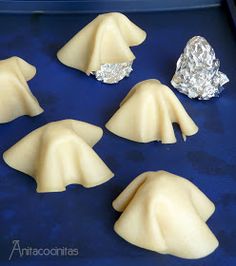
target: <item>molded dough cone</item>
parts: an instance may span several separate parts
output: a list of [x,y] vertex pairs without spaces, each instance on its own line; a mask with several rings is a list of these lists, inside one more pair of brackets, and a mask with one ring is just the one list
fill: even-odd
[[126,188],[113,202],[114,209],[118,211],[123,212],[115,224],[114,229],[116,233],[129,242],[137,246],[164,254],[171,254],[180,257],[190,259],[200,258],[206,256],[214,251],[218,245],[218,241],[205,223],[215,210],[214,204],[193,184],[188,180],[164,171],[148,172],[142,174],[132,181]]
[[34,177],[37,183],[37,192],[49,192],[64,191],[66,186],[70,184],[80,184],[86,187],[92,187],[105,182],[114,176],[113,174],[91,147],[99,141],[103,133],[101,128],[87,123],[74,120],[64,120],[53,122],[46,125],[35,130],[26,136],[4,153],[3,157],[6,163],[13,168]]
[[27,82],[35,76],[36,72],[36,68],[28,63],[22,59],[18,57],[12,57],[5,60],[0,60],[0,123],[4,123],[9,122],[21,116],[25,115],[34,116],[38,115],[43,112],[43,109],[40,107],[38,102],[31,92],[28,86]]
[[133,61],[135,57],[129,47],[141,44],[146,39],[146,33],[134,24],[124,15],[120,13],[109,13],[100,15],[86,26],[79,32],[63,47],[58,51],[57,56],[62,63],[70,67],[75,68],[84,72],[88,75],[92,72],[100,69],[101,65],[109,63],[121,63]]
[[170,143],[175,143],[176,141],[175,135],[172,123],[178,123],[182,132],[183,137],[197,134],[198,128],[187,113],[184,108],[175,95],[168,87],[160,83],[158,80],[150,79],[139,83],[133,87],[126,97],[121,103],[119,109],[106,124],[106,128],[116,135],[133,141],[146,143],[157,140],[165,144]]

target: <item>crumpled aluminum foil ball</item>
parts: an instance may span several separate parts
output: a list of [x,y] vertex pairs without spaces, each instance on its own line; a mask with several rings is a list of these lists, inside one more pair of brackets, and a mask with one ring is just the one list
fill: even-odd
[[229,81],[228,77],[223,73],[219,71],[220,63],[219,59],[216,58],[215,53],[213,49],[207,41],[206,39],[200,36],[195,36],[189,40],[183,52],[177,62],[176,71],[171,81],[171,83],[177,90],[186,95],[190,98],[197,98],[200,100],[207,100],[213,97],[218,96],[223,89],[222,86]]
[[133,61],[129,62],[120,63],[112,64],[105,64],[101,65],[100,69],[91,73],[94,75],[95,75],[96,79],[103,82],[104,83],[112,84],[117,83],[124,78],[129,76],[133,69],[132,68]]

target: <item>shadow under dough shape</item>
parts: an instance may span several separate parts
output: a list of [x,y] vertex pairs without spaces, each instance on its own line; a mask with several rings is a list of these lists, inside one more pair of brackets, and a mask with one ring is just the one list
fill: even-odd
[[127,241],[137,246],[163,254],[169,254],[188,259],[195,259],[205,257],[214,251],[218,245],[218,241],[207,225],[206,222],[214,212],[215,208],[214,204],[192,183],[186,179],[165,171],[159,171],[157,172],[146,172],[140,175],[133,180],[113,202],[114,209],[122,213],[120,217],[115,223],[114,228],[117,234]]
[[144,143],[155,141],[160,141],[164,144],[176,143],[176,139],[172,123],[177,123],[180,127],[184,139],[188,136],[194,135],[198,132],[198,128],[171,89],[154,79],[151,79],[140,82],[133,87],[123,101],[122,101],[118,110],[106,124],[106,128],[113,133],[121,137],[134,141]]
[[100,15],[97,17],[80,31],[59,50],[57,54],[59,61],[68,66],[84,72],[88,75],[95,71],[99,70],[103,64],[114,64],[134,61],[135,57],[130,48],[130,47],[139,45],[146,39],[146,33],[132,22],[124,15],[120,13],[115,12],[113,13],[108,13]]
[[33,95],[27,83],[30,80],[35,76],[36,72],[36,68],[28,63],[22,59],[18,57],[13,57],[0,61],[0,123],[6,123],[11,121],[23,115],[34,116],[41,114],[43,110],[40,106],[37,100]]
[[67,185],[72,184],[80,184],[85,187],[91,187],[96,186],[105,182],[114,176],[113,174],[92,148],[102,137],[103,133],[101,128],[84,122],[73,120],[63,120],[61,121],[53,122],[45,125],[35,130],[26,136],[9,149],[3,155],[4,161],[13,168],[33,177],[37,183],[37,192],[55,192],[64,191]]

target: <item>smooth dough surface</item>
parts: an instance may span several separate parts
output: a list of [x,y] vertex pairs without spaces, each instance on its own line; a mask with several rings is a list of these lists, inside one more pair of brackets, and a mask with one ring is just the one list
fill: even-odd
[[114,12],[115,13],[108,13],[100,15],[97,17],[80,31],[59,50],[57,54],[58,59],[64,64],[70,67],[75,68],[84,72],[88,75],[93,71],[99,70],[102,64],[111,63],[121,63],[133,61],[135,57],[129,47],[141,44],[146,39],[146,33],[133,23],[123,14]]
[[13,168],[33,177],[37,183],[37,192],[49,192],[64,191],[66,186],[70,184],[80,184],[85,187],[92,187],[103,183],[113,177],[113,174],[92,148],[101,138],[103,134],[102,128],[83,122],[75,120],[63,120],[50,123],[33,131],[18,142],[3,154],[4,161]]
[[28,86],[27,81],[31,80],[36,74],[36,68],[28,63],[22,59],[18,57],[12,57],[5,60],[0,60],[0,123],[6,123],[11,121],[23,115],[34,116],[38,115],[44,111],[40,106],[37,100],[33,95],[30,90]]
[[196,186],[186,179],[164,171],[146,172],[135,178],[117,198],[113,202],[114,209],[122,213],[120,217],[115,224],[114,229],[116,233],[129,242],[137,246],[164,254],[171,254],[182,258],[193,259],[204,257],[213,252],[218,247],[218,241],[207,225],[206,222],[213,213],[215,209],[214,205]]
[[182,131],[183,138],[196,134],[198,130],[198,128],[186,111],[171,89],[154,79],[151,79],[140,82],[133,87],[123,101],[122,101],[118,110],[106,124],[106,128],[116,135],[133,141],[145,143],[153,141],[160,141],[164,144],[175,143],[176,139],[172,123],[177,123]]

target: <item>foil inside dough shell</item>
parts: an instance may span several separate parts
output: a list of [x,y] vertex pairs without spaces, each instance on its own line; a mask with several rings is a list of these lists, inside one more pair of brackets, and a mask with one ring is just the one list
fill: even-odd
[[200,100],[207,100],[213,97],[217,97],[223,89],[222,86],[229,81],[228,77],[223,73],[219,71],[220,63],[219,59],[216,58],[215,53],[213,49],[207,41],[206,39],[200,36],[195,36],[189,40],[183,52],[177,62],[176,71],[171,81],[171,83],[176,89],[182,93],[186,94],[190,98],[197,98]]
[[129,76],[133,69],[132,68],[133,61],[129,62],[120,63],[112,64],[105,64],[101,65],[100,69],[96,71],[93,71],[92,74],[95,75],[96,79],[103,82],[104,83],[112,84],[117,83],[124,78]]

